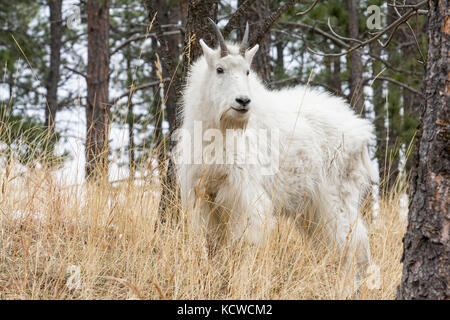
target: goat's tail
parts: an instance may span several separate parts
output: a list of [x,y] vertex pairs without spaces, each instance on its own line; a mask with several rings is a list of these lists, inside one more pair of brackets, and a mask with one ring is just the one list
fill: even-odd
[[371,184],[378,184],[379,182],[379,176],[375,166],[374,165],[369,156],[367,148],[364,148],[362,154],[362,163],[365,170],[368,174],[370,181]]

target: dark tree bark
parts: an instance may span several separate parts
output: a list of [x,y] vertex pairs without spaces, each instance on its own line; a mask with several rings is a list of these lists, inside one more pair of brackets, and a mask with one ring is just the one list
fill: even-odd
[[[176,24],[180,18],[180,12],[181,8],[179,6],[171,5],[168,0],[144,0],[150,22],[156,14],[152,28],[160,45],[157,51],[161,60],[162,73],[163,79],[168,77],[173,80],[168,82],[165,91],[166,101],[165,99],[167,121],[169,122],[170,130],[174,130],[177,125],[177,102],[180,92],[180,77],[176,74],[180,54],[179,45],[180,42],[179,35],[164,36],[161,25],[172,24]],[[156,138],[159,142],[162,136]]]
[[[129,164],[129,177],[130,181],[133,181],[135,177],[135,153],[134,130],[134,122],[133,93],[131,92],[128,98],[127,109],[127,116],[126,118],[128,126],[129,150],[128,158]],[[131,65],[131,61],[132,57],[131,56],[130,47],[128,47],[125,54],[127,70],[127,84],[130,85],[133,83],[133,78],[132,74],[133,70]]]
[[428,40],[428,52],[426,68],[425,85],[426,103],[420,118],[414,157],[415,164],[412,175],[408,225],[406,234],[404,238],[403,273],[401,282],[397,294],[397,299],[450,299],[450,292],[448,286],[450,279],[450,219],[448,211],[450,204],[448,191],[450,186],[449,180],[450,158],[449,138],[450,134],[449,116],[450,94],[449,56],[450,48],[450,22],[449,15],[450,2],[446,0],[439,1],[429,1]]
[[62,17],[62,0],[49,0],[48,4],[50,11],[50,65],[46,83],[47,96],[46,94],[47,104],[45,110],[45,124],[49,131],[50,138],[54,133],[55,120],[58,106],[58,98],[57,94],[58,90],[58,84],[60,77],[61,51],[63,30]]
[[[185,34],[183,52],[183,68],[181,78],[175,88],[179,88],[175,97],[178,99],[180,95],[180,86],[185,80],[190,64],[198,58],[202,53],[199,41],[201,39],[205,40],[212,47],[216,42],[215,36],[210,24],[206,18],[217,19],[217,1],[211,0],[198,1],[194,0],[182,0],[180,4],[181,18],[185,25]],[[159,209],[162,221],[166,220],[169,210],[173,214],[177,214],[178,206],[170,205],[178,203],[178,196],[175,178],[175,166],[170,158],[166,167],[160,170],[167,173],[161,176],[161,182],[162,188]],[[180,124],[177,118],[178,112],[177,107],[174,110],[174,119],[170,127],[171,131],[176,129]],[[149,11],[149,16],[151,16],[152,8],[152,4],[148,1],[144,1]],[[166,42],[167,49],[170,45]],[[170,54],[170,49],[166,52]],[[159,31],[156,29],[157,36]]]
[[108,173],[108,159],[109,147],[108,142],[110,118],[109,91],[109,34],[109,5],[108,0],[88,0],[86,7],[88,18],[88,55],[87,78],[87,87],[88,93],[86,111],[86,178],[94,178]]
[[204,40],[208,46],[213,47],[217,46],[216,37],[211,26],[207,19],[208,17],[217,22],[218,2],[214,0],[204,0],[200,1],[196,0],[184,0],[184,2],[188,2],[187,7],[187,15],[185,28],[184,49],[186,53],[183,57],[183,73],[182,78],[183,83],[189,68],[190,64],[195,61],[198,57],[202,55],[202,51],[199,42],[200,38]]
[[[425,103],[425,99],[410,91],[404,88],[402,88],[404,114],[403,131],[411,130],[411,126],[416,126],[418,125],[411,120],[417,118],[416,114],[419,114]],[[402,51],[402,59],[409,61],[413,61],[418,54],[417,48],[415,44],[410,45],[405,47]],[[409,159],[407,159],[404,170],[407,173],[411,172],[412,168],[412,161]],[[424,71],[425,65],[418,70],[417,64],[411,65],[409,67],[409,71],[413,72],[420,71]],[[418,90],[423,93],[423,83]],[[416,35],[419,40],[420,34]],[[408,144],[409,140],[404,143]],[[425,29],[420,31],[425,32]],[[427,26],[424,25],[422,28]]]
[[333,60],[333,81],[332,85],[334,89],[335,87],[336,93],[342,93],[341,73],[341,64],[340,57],[335,57]]
[[278,78],[280,78],[285,74],[284,57],[284,48],[285,44],[280,40],[276,43],[276,53],[277,51],[276,66],[275,71],[277,75]]
[[[363,115],[364,111],[364,101],[362,83],[362,73],[361,50],[354,50],[350,55],[351,62],[350,89],[350,95],[351,103],[355,110],[358,114]],[[348,8],[349,22],[348,20],[349,32],[349,36],[355,39],[359,39],[359,25],[358,21],[359,11],[358,6],[359,0],[345,0]]]
[[[255,2],[241,15],[239,17],[238,41],[242,40],[245,29],[246,22],[248,21],[250,29],[250,36],[261,27],[264,22],[266,17],[270,16],[271,12],[270,4],[268,0],[261,0]],[[266,32],[259,43],[260,47],[254,58],[252,63],[254,69],[265,83],[269,83],[271,80],[271,73],[270,50],[271,43],[270,32]],[[243,5],[248,0],[238,0],[238,7]]]
[[135,156],[135,152],[134,131],[134,115],[132,97],[130,97],[128,105],[127,119],[128,127],[129,149],[129,178],[131,181],[134,180],[135,176],[136,163]]

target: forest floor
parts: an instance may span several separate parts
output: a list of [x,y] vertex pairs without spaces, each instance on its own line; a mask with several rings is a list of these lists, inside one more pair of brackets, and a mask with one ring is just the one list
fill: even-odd
[[113,187],[109,184],[67,186],[56,182],[55,175],[45,170],[27,170],[23,175],[11,169],[0,171],[0,299],[343,299],[394,299],[401,276],[402,239],[407,221],[400,215],[399,194],[382,195],[377,219],[367,218],[373,260],[366,277],[357,290],[346,296],[338,289],[341,260],[334,249],[313,241],[290,219],[281,217],[275,231],[267,243],[258,247],[243,242],[220,246],[214,253],[210,252],[204,236],[192,231],[189,221],[184,215],[176,219],[168,211],[166,223],[162,223],[158,210],[159,195],[157,185],[150,181],[140,187],[126,182]]

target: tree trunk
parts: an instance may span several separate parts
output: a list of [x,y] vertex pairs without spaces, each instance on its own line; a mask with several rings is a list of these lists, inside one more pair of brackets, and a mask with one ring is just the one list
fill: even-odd
[[179,96],[180,84],[179,76],[176,75],[180,52],[179,47],[180,40],[178,35],[163,36],[162,25],[175,24],[180,20],[180,6],[168,3],[171,1],[165,0],[145,0],[144,3],[148,11],[149,21],[151,21],[156,13],[156,18],[151,29],[156,32],[156,37],[160,45],[157,51],[159,54],[161,60],[162,74],[163,78],[172,78],[172,82],[167,82],[165,88],[165,104],[166,108],[165,112],[170,130],[174,130],[176,127],[177,101]]
[[450,218],[448,212],[450,205],[448,192],[449,188],[450,151],[449,144],[450,131],[449,118],[450,92],[449,63],[450,41],[450,20],[447,12],[450,4],[448,0],[429,1],[428,42],[429,47],[427,60],[425,82],[426,105],[421,115],[416,141],[416,145],[414,157],[415,163],[412,175],[408,226],[404,239],[403,270],[402,280],[397,293],[397,299],[449,299],[450,266]]
[[276,50],[277,54],[275,71],[276,75],[276,79],[281,79],[283,78],[285,74],[284,57],[284,51],[285,43],[280,39],[276,44]]
[[[403,106],[402,99],[402,89],[395,84],[387,82],[387,99],[388,101],[386,113],[387,123],[386,133],[385,152],[383,155],[384,159],[384,164],[382,168],[383,186],[388,192],[396,183],[399,172],[399,150],[401,145],[401,141],[403,125],[403,119],[401,115],[401,110]],[[403,61],[402,55],[396,47],[392,44],[386,48],[390,63],[396,65],[401,65]],[[395,21],[398,17],[394,7],[388,6],[387,24],[389,25]],[[394,37],[394,41],[400,43],[406,40],[400,30]]]
[[182,80],[183,82],[189,69],[190,64],[203,54],[199,42],[200,38],[204,40],[208,46],[215,47],[217,43],[215,34],[210,24],[207,19],[208,17],[217,22],[218,2],[214,0],[204,0],[200,1],[196,0],[183,0],[188,2],[187,16],[185,28],[184,48],[187,52],[187,54],[183,56],[183,71]]
[[337,94],[342,94],[341,72],[341,63],[340,58],[342,57],[335,57],[333,60],[333,83],[332,85],[335,89]]
[[135,171],[136,167],[135,154],[134,132],[134,120],[133,103],[131,97],[130,98],[128,108],[127,117],[128,127],[129,149],[129,177],[130,181],[133,181],[135,177]]
[[[185,28],[185,35],[183,52],[187,52],[183,56],[183,67],[181,80],[175,88],[181,88],[181,84],[184,83],[190,64],[198,58],[202,53],[199,43],[199,39],[204,39],[209,45],[213,45],[216,41],[214,33],[207,19],[209,17],[215,21],[217,17],[217,1],[211,0],[198,1],[194,0],[182,0],[180,6],[181,10],[182,20],[186,21]],[[173,161],[170,157],[166,168],[160,168],[163,173],[161,179],[162,190],[161,193],[161,199],[159,209],[162,221],[166,220],[169,213],[176,215],[179,208],[176,204],[179,202],[175,177],[175,169]],[[175,119],[171,125],[171,131],[176,129],[180,125],[179,121],[176,117],[178,110],[174,108],[174,115]],[[151,16],[151,9],[147,0],[145,1]],[[178,90],[176,97],[179,98],[180,95]]]
[[[133,93],[130,93],[128,98],[126,119],[128,126],[129,150],[128,156],[129,166],[129,177],[130,181],[134,181],[135,175],[135,154],[134,131],[134,122]],[[132,57],[131,56],[130,47],[128,47],[125,54],[127,70],[127,85],[130,86],[133,84],[133,73],[132,75],[133,70],[131,64]]]
[[56,114],[57,113],[58,99],[57,93],[58,89],[58,84],[60,77],[61,51],[62,43],[63,26],[62,23],[62,0],[49,0],[48,4],[50,11],[50,65],[46,83],[47,97],[46,95],[47,103],[45,110],[45,124],[49,131],[50,138],[53,138]]
[[86,111],[86,178],[92,178],[97,177],[108,173],[108,159],[109,147],[108,142],[110,118],[109,91],[108,92],[109,78],[109,11],[108,0],[88,0],[86,7],[88,18],[88,55],[87,78],[87,85],[88,93]]
[[[353,107],[358,114],[363,115],[364,113],[364,101],[362,83],[362,73],[361,50],[354,50],[350,55],[351,62],[350,91],[350,101]],[[346,0],[348,11],[349,19],[348,23],[349,29],[349,36],[355,39],[359,39],[358,5],[359,1],[357,0]]]
[[[403,101],[403,109],[404,113],[403,118],[403,127],[402,129],[404,138],[403,142],[407,148],[413,137],[413,133],[417,127],[418,114],[419,114],[425,103],[424,98],[404,88],[402,89]],[[413,61],[417,61],[417,57],[418,53],[416,44],[414,44],[404,47],[401,54],[403,59],[408,62]],[[418,71],[417,63],[411,63],[407,65],[408,70],[412,72],[424,71],[425,67],[425,63]],[[411,170],[413,165],[411,159],[406,159],[404,171],[407,176]],[[423,93],[423,78],[421,77],[418,87],[419,91]],[[425,22],[421,28],[426,29]],[[416,35],[419,40],[421,34]],[[410,83],[416,85],[416,81]],[[425,29],[420,31],[425,32]]]
[[[386,138],[386,124],[385,126],[386,114],[385,106],[386,104],[383,89],[385,83],[379,80],[373,87],[373,92],[372,103],[375,115],[374,123],[376,134],[376,153],[379,169],[380,187],[380,191],[385,191],[384,184],[386,182],[384,178],[385,173],[387,141]],[[374,59],[372,62],[372,78],[375,78],[383,69],[381,62]],[[378,43],[372,43],[370,49],[375,55],[381,56],[382,50]]]
[[[403,129],[402,127],[404,138],[403,142],[406,148],[410,142],[413,138],[407,134],[413,130],[410,129],[417,127],[417,115],[423,107],[425,103],[423,98],[412,92],[408,90],[403,88],[402,92],[403,100],[403,108],[404,112],[403,117]],[[413,165],[411,160],[406,158],[405,167],[402,169],[404,174],[407,176],[410,171],[411,173],[412,165]],[[413,58],[415,56],[410,54],[409,58]],[[423,92],[423,87],[418,89]],[[413,49],[412,45],[410,49]],[[404,139],[409,137],[409,139]]]
[[[239,19],[238,41],[242,40],[245,29],[246,22],[248,21],[250,30],[250,34],[259,28],[255,27],[264,23],[266,17],[270,16],[271,12],[270,5],[268,0],[263,0],[261,1],[257,1],[251,5]],[[267,32],[259,43],[260,47],[254,58],[252,63],[254,69],[265,83],[270,83],[272,77],[271,76],[270,47],[271,45],[270,32]],[[242,5],[246,0],[238,0],[238,7]]]

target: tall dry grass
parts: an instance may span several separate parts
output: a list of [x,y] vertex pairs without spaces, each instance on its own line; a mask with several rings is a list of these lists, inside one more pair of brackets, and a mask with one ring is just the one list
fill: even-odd
[[[186,217],[175,218],[172,213],[179,204],[175,202],[166,214],[166,222],[162,223],[158,212],[159,194],[157,181],[145,180],[139,186],[128,182],[112,185],[107,182],[69,186],[57,180],[55,173],[44,167],[19,171],[15,165],[3,165],[0,174],[0,299],[337,299],[344,298],[337,289],[340,260],[334,249],[313,242],[293,221],[282,217],[269,242],[261,247],[240,243],[220,246],[214,254],[209,253],[205,236],[192,232]],[[402,239],[406,223],[399,214],[399,194],[392,194],[380,200],[380,213],[375,222],[367,219],[374,265],[380,268],[379,276],[371,270],[365,283],[348,299],[393,299],[401,274]]]

